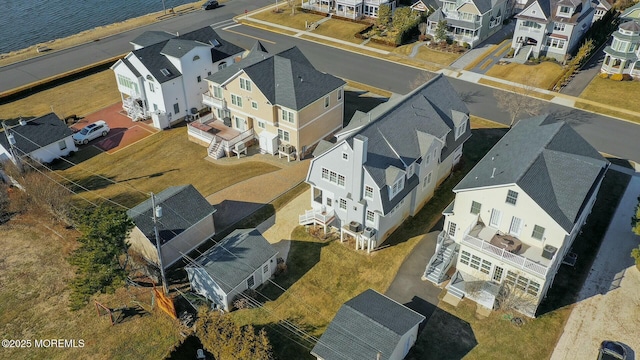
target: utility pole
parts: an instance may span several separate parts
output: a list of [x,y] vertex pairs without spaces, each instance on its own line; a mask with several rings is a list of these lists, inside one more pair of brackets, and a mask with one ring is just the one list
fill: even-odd
[[9,151],[13,161],[17,168],[20,173],[22,173],[23,169],[20,158],[17,155],[17,153],[15,149],[15,145],[16,141],[14,135],[9,133],[8,129],[6,125],[5,121],[2,121],[2,125],[5,135],[10,146]]
[[158,219],[162,217],[162,207],[158,205],[157,207],[155,204],[155,195],[151,192],[152,211],[153,217],[154,230],[156,246],[158,255],[158,264],[160,269],[163,288],[164,294],[168,295],[167,283],[164,270],[161,248],[161,240],[159,235],[158,224],[157,225]]
[[166,14],[165,0],[162,0],[163,8],[165,16]]

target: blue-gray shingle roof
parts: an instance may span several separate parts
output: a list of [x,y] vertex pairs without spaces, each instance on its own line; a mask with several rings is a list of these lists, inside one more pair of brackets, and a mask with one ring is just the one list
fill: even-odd
[[167,32],[161,31],[146,31],[131,41],[131,43],[139,46],[144,47],[159,43],[175,37],[175,35]]
[[277,252],[258,230],[254,228],[252,229],[240,229],[234,231],[218,243],[196,259],[197,266],[204,268],[209,275],[223,290],[226,294],[230,292],[245,280],[271,258],[277,254]]
[[300,110],[333,90],[337,89],[345,84],[343,80],[315,69],[308,60],[297,47],[286,50],[274,55],[263,52],[261,46],[250,52],[245,59],[211,75],[206,79],[222,85],[242,69],[255,85],[265,96],[271,104],[276,104],[294,110]]
[[594,190],[594,185],[598,183],[606,170],[608,162],[588,143],[565,122],[557,121],[550,114],[519,121],[485,156],[465,177],[453,190],[457,192],[477,188],[516,184],[525,192],[566,231],[570,232],[586,201]]
[[[193,225],[215,212],[214,207],[191,185],[183,185],[170,187],[155,195],[156,205],[162,206],[162,218],[158,220],[159,234],[163,244],[169,241]],[[155,245],[155,239],[151,199],[150,198],[127,211],[127,215],[133,220],[135,224],[146,237]]]
[[348,301],[342,306],[317,343],[312,350],[312,354],[325,360],[369,360],[376,359],[379,352],[381,359],[389,359],[392,353],[399,344],[401,337],[414,327],[424,321],[425,317],[385,296],[369,288],[359,295]]
[[[26,155],[40,148],[57,142],[69,136],[73,135],[73,131],[54,113],[49,114],[26,121],[26,125],[17,125],[10,128],[8,132],[13,133],[16,142],[14,146]],[[0,143],[5,149],[9,149],[9,145],[7,140],[5,134],[0,134]]]

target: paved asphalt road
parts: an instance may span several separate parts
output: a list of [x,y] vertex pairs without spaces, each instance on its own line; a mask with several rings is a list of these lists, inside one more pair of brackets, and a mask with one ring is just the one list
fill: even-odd
[[[92,43],[9,66],[0,68],[0,91],[12,88],[34,80],[43,78],[106,58],[130,51],[130,40],[147,30],[189,31],[209,24],[222,23],[233,15],[243,13],[245,8],[251,10],[267,4],[264,0],[254,3],[244,0],[234,0],[228,2],[226,6],[212,11],[198,11]],[[297,45],[318,69],[341,77],[372,85],[396,93],[405,94],[414,87],[415,79],[426,71],[423,70],[330,47],[324,45],[245,26],[235,26],[226,30],[218,29],[219,34],[224,38],[246,48],[250,48],[258,38],[264,40],[264,44],[269,51],[276,52]],[[545,102],[546,111],[557,114],[559,118],[567,121],[599,151],[640,162],[640,126],[608,117]],[[450,78],[456,90],[466,95],[468,108],[475,115],[501,122],[508,123],[508,114],[498,109],[495,98],[500,92],[487,87]]]
[[207,11],[199,10],[178,16],[140,28],[129,31],[96,41],[91,43],[52,53],[11,65],[0,67],[0,93],[62,73],[86,66],[106,59],[122,55],[132,50],[130,41],[145,31],[157,30],[183,33],[228,20],[239,14],[243,13],[245,9],[249,11],[271,4],[271,0],[233,0],[216,9]]

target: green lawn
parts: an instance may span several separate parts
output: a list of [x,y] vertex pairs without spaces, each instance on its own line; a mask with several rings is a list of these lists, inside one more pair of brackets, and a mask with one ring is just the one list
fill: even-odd
[[328,36],[337,39],[347,41],[358,44],[364,41],[355,37],[355,34],[365,29],[367,25],[347,21],[336,19],[331,19],[319,25],[312,33]]
[[293,16],[289,6],[283,3],[279,8],[280,12],[277,13],[272,10],[267,10],[251,15],[254,18],[260,20],[301,30],[305,30],[305,24],[315,22],[325,18],[325,16],[315,14],[307,13],[297,10]]
[[[205,196],[246,179],[280,169],[275,166],[261,162],[249,162],[236,165],[221,165],[205,160],[206,148],[187,140],[186,127],[178,127],[155,134],[111,155],[104,153],[95,156],[68,169],[59,171],[60,175],[77,183],[76,189],[81,197],[94,201],[100,196],[108,198],[126,206],[134,206],[146,198],[149,191],[159,192],[170,186],[185,184],[192,184]],[[86,149],[73,156],[70,161],[78,162]],[[83,191],[80,186],[90,189],[92,192]]]
[[288,291],[284,292],[272,284],[259,290],[266,298],[263,309],[247,309],[234,312],[233,316],[238,323],[245,324],[251,323],[258,327],[266,327],[278,358],[304,358],[315,342],[295,335],[276,324],[282,319],[286,319],[313,336],[319,337],[343,303],[369,287],[384,293],[393,280],[401,264],[419,241],[441,217],[441,212],[453,199],[452,189],[471,168],[504,133],[505,129],[478,129],[467,143],[463,166],[444,182],[429,203],[414,217],[409,219],[384,242],[383,248],[369,255],[362,251],[355,252],[353,244],[341,243],[336,240],[321,240],[308,234],[303,227],[298,227],[292,232],[287,274],[276,277],[275,281]]

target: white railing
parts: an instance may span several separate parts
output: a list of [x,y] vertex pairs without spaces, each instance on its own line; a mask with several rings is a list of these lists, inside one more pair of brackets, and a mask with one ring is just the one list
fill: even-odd
[[538,29],[526,26],[520,26],[518,29],[518,31],[523,31],[531,33],[542,33],[543,30],[542,29]]
[[[507,251],[503,248],[500,248],[480,239],[467,234],[462,240],[462,244],[472,247],[484,253],[498,258],[501,260],[519,268],[539,276],[546,277],[549,267],[532,261],[522,256]],[[553,258],[550,262],[553,263]]]
[[325,211],[323,212],[319,210],[310,209],[312,210],[306,210],[304,214],[299,215],[299,224],[306,224],[310,222],[310,221],[314,221],[323,224],[328,224],[335,216],[335,210]]
[[214,136],[209,145],[207,149],[207,154],[211,156],[214,151],[215,145],[216,147],[217,141],[216,136]]
[[214,97],[208,92],[204,93],[203,94],[203,103],[209,106],[218,108],[223,109],[227,109],[226,100],[222,99]]
[[235,137],[229,140],[223,140],[221,141],[221,145],[223,146],[226,151],[230,151],[236,144],[244,141],[249,138],[253,136],[253,129],[248,129]]

